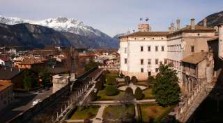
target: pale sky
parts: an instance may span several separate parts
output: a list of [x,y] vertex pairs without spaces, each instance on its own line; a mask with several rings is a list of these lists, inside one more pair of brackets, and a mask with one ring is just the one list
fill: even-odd
[[223,11],[223,0],[0,0],[0,15],[11,17],[17,17],[25,19],[38,20],[57,17],[59,16],[62,17],[74,18],[82,21],[87,25],[91,26],[102,31],[108,35],[113,36],[120,33],[124,33],[128,31],[137,30],[137,24],[140,22],[139,19],[149,17],[149,23],[151,26],[153,31],[166,31],[171,22],[175,22],[177,18],[181,19],[181,25],[186,25],[190,23],[190,18],[195,18],[197,23],[199,21],[208,15],[216,12]]

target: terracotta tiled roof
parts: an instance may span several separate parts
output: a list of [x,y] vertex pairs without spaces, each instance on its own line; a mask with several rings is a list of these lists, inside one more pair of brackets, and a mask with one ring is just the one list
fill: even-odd
[[0,92],[9,87],[12,86],[12,83],[7,81],[0,81]]
[[42,63],[47,60],[41,57],[40,58],[38,57],[39,58],[33,57],[27,57],[25,58],[24,58],[22,62],[19,64],[26,65],[37,64]]
[[170,33],[168,32],[136,32],[134,33],[122,36],[118,37],[120,38],[125,37],[131,37],[134,36],[132,37],[145,36],[166,36]]
[[190,63],[193,64],[197,64],[205,59],[207,55],[207,52],[198,52],[200,53],[195,53],[191,55],[184,58],[183,58],[182,62]]
[[181,33],[186,32],[215,32],[215,29],[213,28],[206,27],[197,25],[196,24],[194,29],[192,29],[190,25],[187,26],[179,30],[172,33],[169,33],[168,37],[169,36],[170,36]]
[[4,66],[0,66],[0,80],[10,80],[21,72],[19,69],[15,68],[5,67],[6,66],[2,67]]
[[213,28],[206,27],[197,25],[196,24],[194,29],[191,29],[191,26],[187,26],[179,30],[172,33],[168,32],[137,32],[121,36],[118,38],[131,37],[146,36],[170,36],[184,32],[215,32],[215,29]]

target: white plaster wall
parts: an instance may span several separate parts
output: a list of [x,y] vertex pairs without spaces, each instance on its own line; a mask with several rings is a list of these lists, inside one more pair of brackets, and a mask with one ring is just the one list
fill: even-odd
[[[167,57],[167,41],[166,37],[129,37],[128,40],[121,40],[120,43],[120,47],[118,52],[120,53],[120,71],[121,71],[126,75],[132,76],[136,76],[139,79],[144,80],[142,79],[147,79],[149,70],[151,73],[151,75],[156,75],[157,72],[154,70],[159,67],[160,63],[160,62],[164,63],[164,59],[168,58]],[[159,60],[158,64],[155,64],[155,59],[157,59]],[[151,59],[151,63],[149,66],[148,63],[148,59]],[[158,51],[155,51],[155,46],[158,46]],[[142,66],[141,64],[141,60],[142,58],[144,62]],[[150,46],[151,50],[149,52],[148,50],[148,46]],[[126,65],[124,59],[127,58],[127,63]],[[161,50],[162,46],[164,46],[164,51]],[[144,71],[142,74],[141,69],[142,67]],[[141,51],[141,46],[143,46],[143,51]]]
[[173,62],[174,66],[173,68],[176,70],[177,74],[178,77],[180,82],[182,81],[182,66],[180,65],[181,61],[183,58],[183,52],[185,48],[186,44],[186,42],[181,40],[183,39],[182,38],[178,38],[180,37],[173,39],[169,41],[167,41],[167,46],[174,45],[176,45],[176,47],[167,47],[169,48],[167,54],[167,59],[173,60],[176,62]]
[[[127,58],[127,56],[128,42],[126,41],[121,41],[120,43],[120,47],[118,53],[119,51],[120,57],[120,71],[127,71],[127,64],[125,64],[125,60],[123,59]],[[125,51],[126,48],[126,53]]]
[[[166,47],[167,42],[165,41],[158,40],[154,41],[155,40],[145,41],[139,41],[135,40],[137,41],[130,41],[129,44],[129,50],[130,48],[128,60],[129,62],[129,72],[136,72],[141,73],[141,68],[145,69],[144,70],[144,73],[148,73],[148,71],[150,71],[155,74],[155,68],[158,68],[159,66],[159,64],[156,65],[155,63],[155,59],[159,59],[159,63],[160,62],[164,63],[164,60],[167,56],[167,45]],[[148,63],[148,59],[151,59],[151,63],[149,66]],[[141,59],[143,59],[144,63],[145,64],[141,65]],[[158,46],[158,51],[155,51],[155,46]],[[164,51],[161,51],[161,46],[164,46]],[[152,47],[151,48],[151,51],[148,51],[148,46]],[[143,50],[141,53],[141,46],[143,46]]]
[[219,56],[222,60],[223,58],[223,25],[219,26]]

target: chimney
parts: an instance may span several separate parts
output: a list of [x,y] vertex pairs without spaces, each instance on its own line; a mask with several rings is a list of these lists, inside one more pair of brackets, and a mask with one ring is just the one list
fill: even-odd
[[191,29],[194,30],[195,28],[195,19],[193,17],[191,20]]
[[171,32],[171,27],[168,27],[169,32]]
[[171,23],[170,27],[170,31],[173,32],[174,32],[174,23]]
[[176,30],[180,30],[180,19],[177,19],[176,22]]
[[169,29],[168,27],[169,33],[173,33],[174,31],[174,23],[171,23]]
[[138,30],[141,32],[149,32],[150,31],[150,27],[149,24],[139,24],[138,26]]
[[207,21],[206,17],[203,21],[203,26],[206,27],[207,27]]

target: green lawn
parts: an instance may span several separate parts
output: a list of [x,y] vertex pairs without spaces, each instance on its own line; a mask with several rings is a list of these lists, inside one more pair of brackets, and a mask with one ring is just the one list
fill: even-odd
[[99,100],[117,100],[119,96],[124,95],[124,92],[120,91],[119,90],[119,94],[114,96],[108,96],[105,94],[105,90],[101,90],[97,93],[98,99]]
[[97,113],[100,106],[91,106],[84,108],[78,107],[77,109],[71,117],[70,119],[72,120],[81,119],[91,118],[95,117]]
[[161,119],[169,113],[170,109],[172,109],[172,107],[163,107],[156,104],[142,104],[144,105],[140,105],[141,109],[142,119],[142,121],[147,123],[148,122],[160,122]]
[[119,119],[124,116],[124,114],[128,113],[129,114],[133,116],[134,118],[135,112],[134,105],[125,106],[123,105],[111,105],[109,106],[105,109],[103,114],[103,118],[108,119]]
[[143,91],[144,97],[144,99],[153,99],[154,97],[154,95],[152,93],[152,88],[149,88]]

